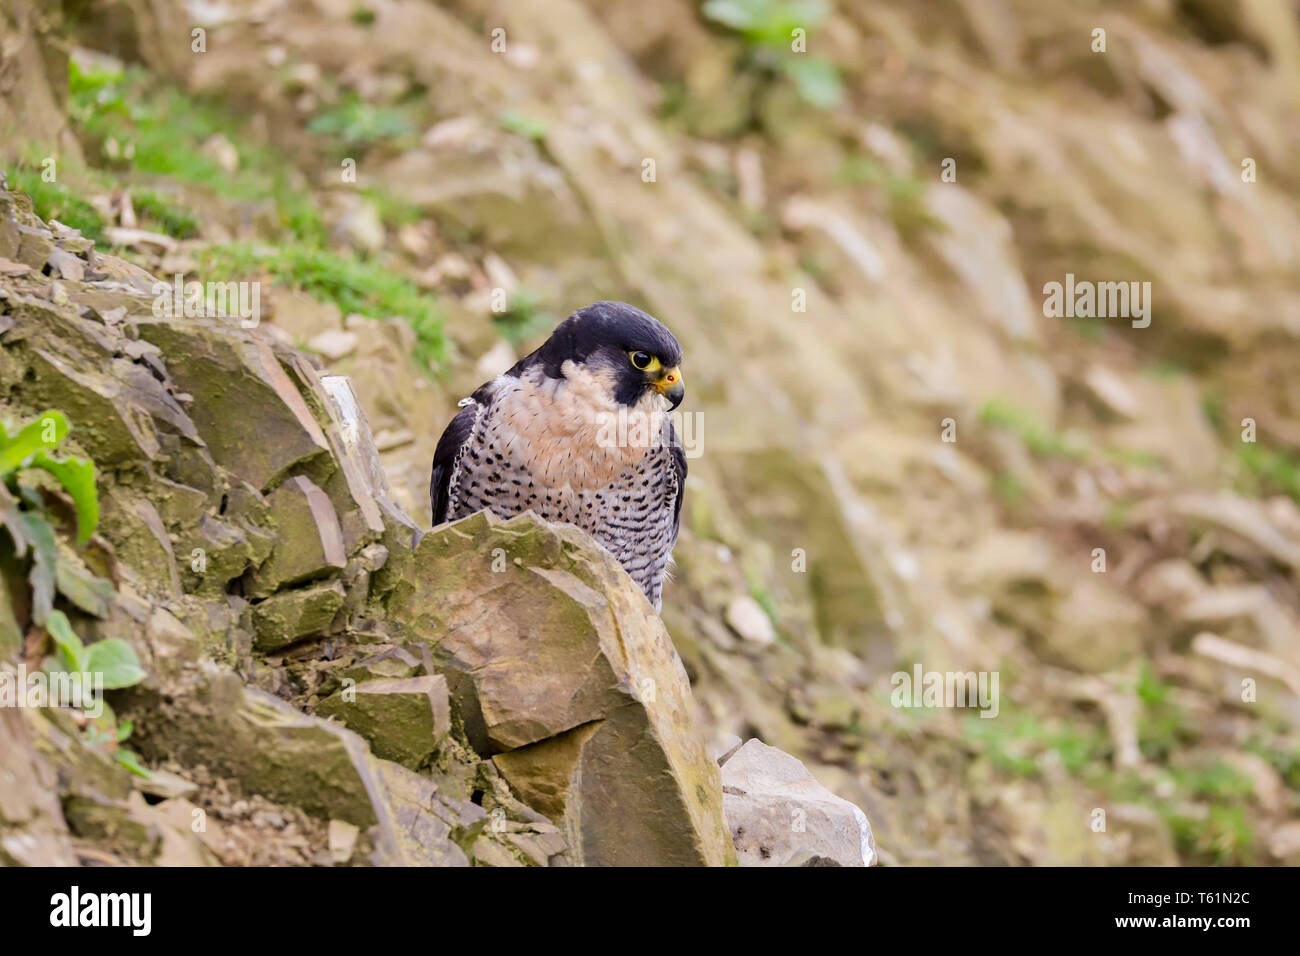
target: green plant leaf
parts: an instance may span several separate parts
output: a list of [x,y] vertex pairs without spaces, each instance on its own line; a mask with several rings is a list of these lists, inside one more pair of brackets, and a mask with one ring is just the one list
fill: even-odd
[[140,761],[138,755],[128,749],[120,748],[114,752],[114,759],[132,773],[145,779],[150,779],[152,774]]
[[800,28],[808,30],[819,25],[827,16],[829,5],[822,0],[708,0],[701,9],[704,17],[738,32],[750,43],[775,47],[790,44],[793,29]]
[[503,128],[512,133],[537,141],[544,140],[548,130],[547,124],[541,119],[516,111],[504,111],[498,118]]
[[822,109],[829,109],[838,103],[842,94],[842,87],[838,70],[830,61],[817,57],[804,54],[793,56],[783,62],[786,73],[794,83],[802,99],[810,105]]
[[21,524],[24,536],[33,549],[34,559],[28,578],[32,589],[32,616],[37,625],[45,625],[52,612],[53,602],[56,585],[57,547],[53,528],[40,513],[30,511],[12,511],[11,520]]
[[84,669],[89,672],[102,674],[104,687],[108,689],[117,689],[132,686],[144,680],[147,674],[141,667],[137,656],[133,648],[120,638],[109,638],[90,645],[86,650]]
[[56,570],[56,590],[74,604],[78,609],[101,619],[106,618],[115,593],[112,582],[81,570],[66,555],[58,562]]
[[46,629],[54,640],[68,667],[68,672],[80,672],[85,670],[85,648],[79,637],[73,630],[65,614],[61,611],[50,611],[45,623]]
[[0,452],[0,475],[8,474],[22,465],[26,460],[39,451],[57,447],[69,431],[68,421],[62,413],[55,410],[47,410],[18,431],[13,437],[4,436]]
[[[12,540],[16,557],[20,559],[25,558],[29,544],[25,532],[25,524],[21,519],[18,500],[12,495],[4,484],[0,481],[0,528],[6,528]],[[0,423],[0,434],[3,434],[3,423]]]
[[133,731],[133,720],[125,720],[117,727],[116,738],[119,743],[128,739]]
[[77,547],[83,545],[93,533],[97,525],[99,513],[95,477],[95,467],[93,461],[72,457],[56,458],[39,449],[32,457],[30,467],[42,469],[55,477],[73,499],[76,511],[78,528]]

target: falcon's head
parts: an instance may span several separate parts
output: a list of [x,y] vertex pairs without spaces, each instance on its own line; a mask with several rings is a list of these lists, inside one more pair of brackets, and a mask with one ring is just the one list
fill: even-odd
[[681,403],[685,393],[680,366],[683,352],[676,339],[663,324],[643,311],[621,302],[600,301],[576,312],[558,326],[544,345],[521,362],[520,367],[540,362],[546,375],[552,378],[564,377],[563,365],[570,360],[599,379],[609,391],[609,398],[621,406],[635,406],[651,391],[664,395],[673,410]]

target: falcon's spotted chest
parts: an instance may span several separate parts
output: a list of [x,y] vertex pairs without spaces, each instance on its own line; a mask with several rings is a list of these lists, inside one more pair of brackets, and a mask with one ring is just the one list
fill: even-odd
[[575,313],[555,330],[549,341],[503,375],[479,388],[444,432],[435,455],[431,493],[435,525],[488,508],[504,518],[530,510],[547,520],[570,523],[584,530],[609,550],[641,587],[657,611],[660,607],[663,573],[677,535],[686,463],[667,412],[681,401],[680,347],[666,328],[644,312],[622,303],[601,302]]

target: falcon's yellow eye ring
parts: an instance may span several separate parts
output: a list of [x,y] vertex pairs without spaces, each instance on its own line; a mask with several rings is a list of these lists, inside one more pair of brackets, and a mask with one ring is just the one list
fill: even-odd
[[658,365],[658,360],[648,353],[640,350],[629,353],[631,361],[635,368],[643,371],[648,370]]

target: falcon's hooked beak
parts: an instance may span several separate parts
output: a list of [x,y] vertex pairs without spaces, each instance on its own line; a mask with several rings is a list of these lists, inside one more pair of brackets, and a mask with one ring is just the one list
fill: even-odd
[[651,387],[670,400],[670,411],[676,409],[682,402],[685,392],[682,374],[678,367],[673,367],[664,370],[662,375],[656,380],[651,383]]

